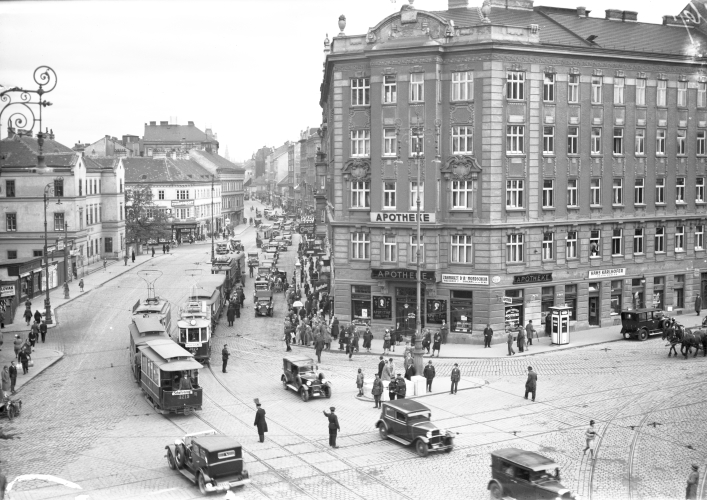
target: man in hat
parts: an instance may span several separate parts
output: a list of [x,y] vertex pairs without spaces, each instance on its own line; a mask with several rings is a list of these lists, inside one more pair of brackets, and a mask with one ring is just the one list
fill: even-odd
[[689,475],[687,482],[686,493],[686,500],[697,500],[697,490],[699,482],[699,478],[698,465],[692,463],[692,471]]
[[431,393],[432,389],[432,383],[434,378],[436,374],[435,368],[430,360],[426,366],[423,371],[423,375],[426,379],[426,391]]
[[256,398],[254,401],[258,410],[256,412],[254,426],[257,426],[259,438],[259,442],[263,443],[265,438],[264,433],[268,431],[267,423],[265,417],[266,412],[261,406],[260,400]]
[[334,448],[339,448],[336,444],[337,432],[340,431],[340,428],[337,415],[335,415],[335,407],[330,407],[330,414],[323,410],[323,414],[328,418],[329,422],[328,426],[329,430],[329,445]]
[[398,399],[405,399],[407,386],[406,382],[401,373],[398,373],[396,378],[397,396]]
[[222,350],[222,371],[223,373],[227,373],[226,369],[229,357],[230,357],[230,353],[228,349],[227,344],[224,344],[224,346]]
[[456,394],[458,389],[458,383],[460,379],[460,371],[458,367],[458,363],[454,363],[454,367],[451,372],[451,387],[450,394]]
[[529,392],[532,396],[532,401],[535,401],[536,390],[537,378],[537,373],[532,370],[534,369],[530,366],[528,366],[528,377],[526,382],[525,391],[525,399],[528,399]]

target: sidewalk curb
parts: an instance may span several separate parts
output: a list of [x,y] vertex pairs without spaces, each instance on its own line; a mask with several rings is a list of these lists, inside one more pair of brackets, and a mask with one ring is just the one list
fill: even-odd
[[55,351],[60,355],[57,357],[44,367],[36,372],[14,393],[19,394],[24,388],[34,380],[41,374],[49,368],[54,365],[58,362],[64,357],[64,353],[60,351]]

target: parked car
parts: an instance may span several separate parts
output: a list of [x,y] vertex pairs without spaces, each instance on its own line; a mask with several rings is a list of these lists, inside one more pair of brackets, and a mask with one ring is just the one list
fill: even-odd
[[252,265],[256,267],[259,265],[259,257],[258,252],[248,252],[247,256],[248,260],[247,259],[248,265]]
[[326,380],[323,374],[314,372],[314,364],[313,359],[305,356],[291,356],[283,358],[283,374],[281,377],[281,381],[285,389],[291,389],[298,393],[304,403],[313,397],[321,397],[330,398],[332,394],[332,386],[330,381]]
[[376,423],[381,438],[395,440],[404,445],[413,445],[418,455],[424,457],[430,452],[437,452],[442,451],[451,452],[454,446],[454,434],[449,431],[439,429],[430,419],[431,411],[428,407],[414,400],[408,399],[395,400],[383,402],[380,418]]
[[667,319],[663,311],[655,308],[648,308],[621,312],[622,327],[621,332],[625,339],[630,337],[645,341],[652,334],[662,333],[665,319]]
[[273,292],[270,290],[256,290],[255,295],[256,302],[255,305],[255,317],[262,316],[268,316],[272,317],[274,309],[273,306]]
[[292,244],[292,234],[291,232],[286,230],[282,235],[282,237],[284,241],[287,246],[291,246]]
[[578,496],[573,493],[561,484],[559,467],[554,461],[540,454],[516,448],[506,448],[492,452],[492,477],[487,486],[491,499],[513,498],[517,500],[579,500]]
[[217,434],[214,430],[210,430],[186,435],[164,448],[168,451],[166,456],[170,469],[177,470],[194,484],[197,484],[202,494],[224,491],[247,484],[251,481],[248,473],[244,468],[244,464],[241,445],[233,438]]

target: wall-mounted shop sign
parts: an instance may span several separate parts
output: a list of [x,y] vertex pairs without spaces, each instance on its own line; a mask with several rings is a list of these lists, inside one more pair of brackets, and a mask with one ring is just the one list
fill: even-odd
[[384,296],[373,296],[373,319],[392,319],[392,298]]
[[588,276],[587,279],[596,279],[616,277],[625,276],[626,272],[626,268],[615,268],[611,269],[592,270],[588,272]]
[[542,273],[538,274],[531,274],[515,276],[513,278],[513,284],[528,284],[537,283],[548,282],[552,281],[552,273]]
[[3,285],[1,286],[0,287],[0,297],[14,297],[15,295],[15,286],[13,285]]
[[194,200],[172,200],[171,202],[171,206],[174,207],[182,207],[193,206],[194,204]]
[[[415,212],[408,213],[384,212],[370,212],[370,218],[371,222],[396,223],[404,223],[408,222],[415,223],[417,222],[417,213]],[[420,213],[420,223],[436,223],[436,213]]]
[[454,274],[446,274],[442,273],[442,283],[451,284],[457,284],[480,285],[489,285],[489,276],[474,275]]
[[[371,269],[371,276],[373,279],[390,280],[394,280],[417,281],[416,270],[401,269]],[[434,271],[421,271],[421,281],[429,281],[433,282],[436,281]]]

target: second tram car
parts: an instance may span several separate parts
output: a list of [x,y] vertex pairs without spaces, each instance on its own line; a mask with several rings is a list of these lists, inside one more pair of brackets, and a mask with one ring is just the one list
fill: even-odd
[[211,334],[212,330],[211,315],[209,307],[205,302],[197,300],[190,300],[180,310],[180,317],[177,323],[177,341],[179,345],[191,353],[198,361],[208,364],[210,361],[211,347]]
[[137,301],[132,308],[133,315],[137,316],[152,315],[157,317],[164,327],[165,331],[169,334],[172,326],[171,321],[171,305],[169,301],[155,296],[151,297],[145,298],[147,299]]
[[130,349],[129,353],[131,370],[136,381],[140,384],[140,377],[141,373],[140,366],[140,354],[139,347],[146,344],[146,342],[156,339],[169,339],[164,327],[156,316],[147,314],[143,316],[133,316],[132,320],[129,326],[130,340]]

